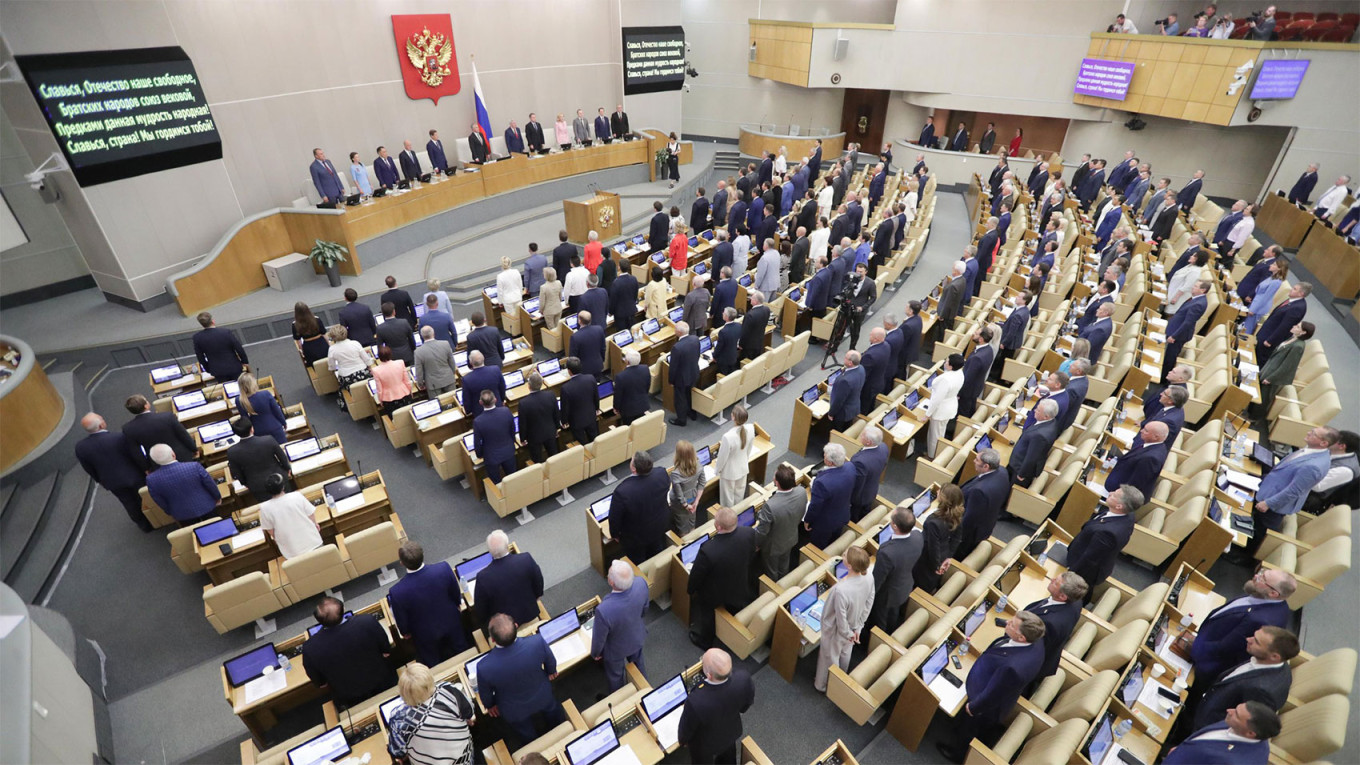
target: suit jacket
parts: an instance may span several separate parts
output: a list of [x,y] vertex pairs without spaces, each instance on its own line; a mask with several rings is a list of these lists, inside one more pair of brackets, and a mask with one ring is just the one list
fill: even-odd
[[421,344],[413,353],[416,378],[427,388],[445,388],[455,384],[457,379],[452,351],[448,343],[434,341]]
[[336,172],[331,161],[314,160],[311,164],[309,170],[313,183],[318,193],[323,199],[335,203],[344,193],[344,184]]
[[329,685],[333,700],[342,705],[351,705],[392,686],[398,681],[396,673],[384,655],[391,650],[387,632],[372,614],[356,614],[350,618],[332,627],[322,627],[317,633],[306,640],[302,647],[302,664],[307,676],[315,685]]
[[525,135],[530,149],[536,151],[543,148],[545,143],[544,135],[541,124],[537,122],[531,121],[525,124]]
[[378,180],[379,184],[384,187],[396,187],[400,179],[395,161],[389,156],[385,158],[380,156],[374,159],[374,173]]
[[1202,179],[1193,179],[1184,186],[1177,195],[1176,199],[1178,204],[1182,207],[1188,210],[1194,206],[1197,197],[1202,187]]
[[1236,291],[1248,304],[1262,281],[1269,277],[1269,266],[1275,262],[1275,258],[1263,259],[1254,266],[1248,274],[1244,276],[1237,286]]
[[[427,157],[431,164],[432,168],[441,172],[447,172],[448,166],[446,155],[442,146],[442,141],[436,140],[429,140],[426,147],[427,151]],[[507,139],[509,132],[507,131]]]
[[418,179],[422,172],[418,156],[413,150],[403,150],[400,154],[400,163],[404,177],[408,180],[414,180]]
[[1227,730],[1227,723],[1221,720],[1215,724],[1199,730],[1175,747],[1163,760],[1163,765],[1265,765],[1269,761],[1270,749],[1270,741],[1255,741],[1247,744],[1222,740],[1197,738],[1203,734]]
[[734,321],[725,324],[718,330],[713,352],[714,361],[719,371],[726,375],[738,370],[740,363],[740,342],[742,335],[742,325]]
[[1101,216],[1096,231],[1097,240],[1096,245],[1098,249],[1103,249],[1122,217],[1122,208],[1111,203],[1107,207]]
[[1286,601],[1276,601],[1249,603],[1241,596],[1212,611],[1203,621],[1191,646],[1191,659],[1197,674],[1201,672],[1212,678],[1247,660],[1246,639],[1262,626],[1270,625],[1287,628],[1291,620],[1291,611]]
[[[1079,331],[1083,330],[1096,320],[1096,313],[1100,305],[1114,301],[1113,294],[1101,296],[1097,293],[1088,303],[1080,318],[1076,321],[1076,325]],[[1093,364],[1097,359],[1092,359]]]
[[1135,523],[1132,513],[1117,516],[1111,513],[1105,512],[1085,522],[1077,535],[1073,538],[1068,550],[1068,569],[1079,574],[1086,580],[1092,591],[1110,575],[1119,553],[1127,543],[1132,534]]
[[1003,350],[1017,350],[1023,345],[1025,334],[1030,317],[1029,306],[1021,306],[1014,309],[1003,325],[1000,343]]
[[668,247],[670,238],[669,233],[669,216],[663,211],[657,211],[650,220],[649,228],[648,243],[651,251],[665,251]]
[[755,688],[750,676],[744,669],[736,668],[725,682],[713,686],[706,682],[690,694],[684,704],[678,728],[678,742],[688,747],[693,762],[711,762],[722,752],[736,745],[743,735],[741,716],[754,702]]
[[609,313],[613,315],[615,320],[615,327],[619,329],[631,328],[636,319],[639,285],[636,278],[626,271],[615,278],[610,288],[610,306]]
[[676,387],[690,388],[696,384],[699,378],[699,339],[693,335],[687,335],[677,340],[670,353],[669,370],[669,382]]
[[1132,448],[1117,459],[1116,463],[1109,473],[1105,485],[1106,490],[1112,492],[1124,485],[1131,485],[1138,489],[1146,497],[1151,497],[1169,452],[1167,443],[1149,444],[1141,444]]
[[1272,350],[1288,339],[1291,328],[1302,321],[1307,312],[1307,305],[1305,299],[1285,300],[1275,308],[1257,330],[1256,337],[1258,350],[1257,354],[1259,360],[1261,343],[1268,342]]
[[690,221],[691,235],[695,235],[710,228],[710,222],[709,218],[711,207],[709,200],[705,197],[697,197],[691,206]]
[[[1046,171],[1039,171],[1030,177],[1027,187],[1032,197],[1038,199],[1043,197],[1043,193],[1049,179],[1049,173]],[[999,191],[1000,183],[1000,179],[998,179],[997,188]],[[1036,169],[1040,166],[1036,165]]]
[[506,399],[506,388],[504,378],[499,366],[483,366],[472,370],[464,374],[461,381],[461,388],[463,392],[463,408],[469,417],[475,418],[483,411],[479,399],[482,391],[489,390],[496,394],[498,404],[504,404]]
[[772,181],[773,160],[767,155],[759,165],[757,171],[756,184],[762,184]]
[[953,557],[960,559],[967,557],[977,545],[991,536],[1001,511],[1011,492],[1011,485],[1005,470],[998,468],[987,473],[975,476],[961,486],[964,498],[964,514],[960,528],[960,539]]
[[651,381],[651,375],[648,367],[640,364],[625,368],[614,376],[614,392],[613,396],[614,408],[624,420],[630,420],[645,414],[650,408],[649,392]]
[[1136,163],[1132,170],[1126,162],[1118,165],[1109,173],[1108,182],[1109,186],[1118,190],[1122,190],[1126,179],[1130,172],[1136,171]]
[[860,367],[864,370],[864,382],[861,387],[860,402],[860,412],[871,412],[876,404],[876,397],[885,391],[885,378],[893,373],[892,366],[893,356],[891,346],[885,342],[870,344],[861,355]]
[[1288,195],[1288,201],[1297,204],[1304,203],[1306,204],[1318,180],[1318,174],[1315,172],[1304,172],[1292,187]]
[[579,254],[576,246],[567,242],[563,242],[553,249],[552,256],[552,263],[557,275],[558,279],[564,281],[571,268],[570,261],[572,256]]
[[1174,204],[1164,206],[1153,221],[1151,226],[1153,239],[1159,242],[1168,238],[1171,234],[1172,227],[1178,218],[1180,207]]
[[990,154],[994,145],[996,135],[994,130],[987,130],[981,137],[979,143],[979,149],[982,154]]
[[847,205],[847,211],[850,227],[847,233],[851,238],[857,240],[860,235],[863,223],[863,208],[859,201],[857,200]]
[[620,542],[625,555],[636,564],[641,564],[666,548],[670,516],[667,498],[670,491],[670,479],[665,469],[656,466],[644,475],[631,475],[619,482],[612,495],[609,518],[611,536]]
[[[537,444],[556,439],[557,433],[560,426],[560,414],[558,409],[556,396],[549,390],[541,390],[529,394],[519,402],[520,427],[521,440],[531,444]],[[618,405],[618,398],[616,393],[616,408]]]
[[1311,490],[1326,474],[1330,467],[1330,459],[1326,450],[1311,453],[1295,452],[1279,462],[1262,480],[1255,497],[1257,502],[1266,502],[1269,512],[1285,515],[1297,513]]
[[871,623],[889,631],[897,627],[901,608],[908,598],[915,585],[913,570],[922,554],[925,536],[919,531],[914,531],[905,537],[888,539],[879,549],[873,569],[875,596],[870,618]]
[[967,258],[964,260],[965,270],[963,275],[964,281],[964,294],[965,298],[971,297],[976,291],[980,289],[980,281],[978,277],[979,265],[976,258]]
[[947,282],[942,292],[938,306],[938,317],[942,326],[947,329],[951,329],[962,305],[966,284],[964,277],[960,276]]
[[616,111],[610,115],[610,125],[614,138],[621,138],[625,137],[630,133],[629,120],[627,114]]
[[415,348],[413,344],[413,326],[403,318],[394,317],[377,326],[376,339],[391,349],[394,358],[402,360],[409,368],[415,364]]
[[1025,428],[1013,447],[1007,467],[1017,479],[1030,480],[1036,477],[1041,470],[1058,435],[1057,420],[1047,420]]
[[510,616],[519,624],[525,624],[539,617],[538,602],[544,591],[542,571],[531,555],[527,553],[512,553],[489,563],[475,579],[474,610],[481,624],[486,625],[494,614],[504,613]]
[[248,363],[247,355],[234,333],[226,329],[215,327],[208,327],[194,334],[192,341],[195,355],[199,362],[213,377],[222,382],[234,381],[242,374],[243,366]]
[[518,128],[508,128],[504,132],[504,138],[508,152],[513,153],[525,153],[525,146],[523,133]]
[[594,131],[597,139],[606,141],[612,139],[612,130],[608,117],[597,115],[594,119]]
[[477,163],[483,163],[488,159],[489,153],[489,148],[485,139],[480,132],[475,131],[469,134],[467,141],[472,158],[472,162]]
[[1145,179],[1139,177],[1130,183],[1125,192],[1125,201],[1129,206],[1131,210],[1135,212],[1140,209],[1143,199],[1146,195],[1151,183],[1151,178]]
[[146,474],[134,458],[133,451],[124,434],[120,432],[99,431],[84,438],[75,445],[75,455],[82,467],[97,484],[111,491],[126,489],[138,489],[146,483]]
[[740,348],[742,353],[742,357],[748,359],[756,359],[765,349],[764,340],[771,313],[769,307],[765,305],[759,305],[751,308],[742,319],[741,326]]
[[922,341],[922,321],[919,316],[913,316],[904,320],[901,326],[904,339],[904,343],[898,364],[898,376],[905,379],[907,368],[916,362],[920,353]]
[[858,451],[850,461],[854,466],[856,477],[852,503],[857,506],[864,507],[872,505],[876,499],[881,479],[886,468],[889,455],[889,448],[885,443],[871,449],[865,448]]
[[571,355],[576,356],[581,362],[581,374],[598,377],[603,373],[605,360],[605,340],[602,319],[601,321],[579,329],[572,335],[570,343]]
[[733,532],[714,535],[700,547],[690,575],[688,591],[701,605],[711,608],[722,606],[734,614],[753,600],[749,589],[750,567],[757,545],[755,529],[739,525]]
[[[1066,408],[1060,408],[1060,415],[1058,419],[1060,432],[1064,431],[1073,424],[1086,398],[1089,388],[1090,378],[1084,375],[1071,378],[1065,391],[1068,398]],[[1168,437],[1167,444],[1171,443],[1172,439]]]
[[1079,600],[1059,604],[1049,603],[1046,597],[1027,605],[1024,609],[1040,617],[1046,628],[1042,641],[1044,660],[1037,677],[1044,678],[1054,673],[1059,666],[1062,650],[1080,618],[1083,603]]
[[863,367],[857,366],[843,371],[832,385],[830,400],[829,414],[833,422],[844,422],[852,420],[860,413],[861,395],[866,377]]
[[599,408],[599,399],[596,378],[584,371],[567,380],[562,386],[560,392],[561,418],[564,425],[574,428],[586,428],[597,423],[597,412]]
[[812,482],[808,507],[804,521],[810,528],[811,543],[817,548],[823,549],[836,539],[850,519],[851,498],[856,487],[856,467],[848,462],[838,467],[824,467]]
[[966,151],[968,142],[968,132],[965,130],[959,130],[953,135],[949,148],[953,151]]
[[828,264],[827,268],[831,273],[831,280],[828,295],[830,300],[837,298],[841,294],[847,274],[852,270],[850,266],[854,259],[854,249],[843,251],[840,257],[836,258]]
[[969,709],[974,717],[994,724],[1000,721],[1015,705],[1023,689],[1038,676],[1044,664],[1045,654],[1042,645],[1029,645],[1006,647],[1009,639],[1003,636],[995,640],[978,658],[969,672],[965,683]]
[[483,354],[485,366],[503,366],[503,354],[499,329],[493,326],[485,325],[472,330],[466,339],[466,344],[468,352],[479,351]]
[[556,658],[543,637],[536,633],[516,640],[508,647],[495,646],[478,665],[478,692],[487,708],[498,707],[501,716],[509,723],[530,719],[533,715],[555,708],[558,703],[554,697],[549,677],[557,672]]
[[216,484],[201,464],[194,461],[178,461],[164,466],[147,476],[146,481],[150,498],[169,515],[179,521],[195,520],[211,513],[220,501],[220,494]]
[[144,471],[153,471],[158,467],[148,456],[152,447],[161,443],[169,445],[174,452],[178,461],[185,462],[194,460],[198,449],[197,443],[172,412],[147,412],[135,416],[122,427],[122,433],[126,438],[134,459]]
[[460,612],[463,599],[454,571],[447,562],[428,563],[415,571],[407,571],[402,579],[391,587],[388,598],[399,633],[412,639],[419,660],[431,667],[451,657],[440,650],[440,646],[450,642],[455,648],[455,655],[468,647]]
[[473,424],[474,447],[478,455],[487,462],[496,464],[515,460],[515,450],[514,415],[507,406],[498,406],[493,409],[483,411],[481,416],[477,417]]
[[1238,667],[1227,669],[1212,683],[1201,698],[1192,702],[1194,714],[1193,725],[1196,730],[1223,721],[1228,710],[1248,701],[1257,701],[1265,704],[1273,710],[1280,710],[1286,702],[1292,683],[1292,672],[1287,662],[1277,666],[1254,669],[1229,677]]
[[1186,248],[1171,268],[1165,275],[1169,283],[1171,278],[1178,272],[1190,264],[1192,258],[1200,249],[1197,245]]
[[831,297],[830,286],[835,274],[828,266],[820,270],[809,280],[807,287],[806,304],[809,310],[815,312],[823,311],[828,307]]
[[358,301],[354,301],[347,304],[339,310],[339,323],[347,329],[349,339],[353,340],[366,347],[373,345],[376,334],[377,324],[371,309]]
[[395,309],[397,318],[405,318],[414,329],[418,321],[416,315],[413,301],[408,291],[397,288],[393,288],[383,293],[380,299],[380,303],[392,303]]
[[[1145,407],[1145,413],[1151,412],[1140,425],[1140,429],[1151,422],[1162,422],[1167,425],[1169,434],[1165,442],[1167,445],[1174,444],[1175,439],[1184,426],[1185,413],[1183,407],[1161,408],[1158,400],[1158,408],[1152,413],[1150,405]],[[1135,436],[1132,446],[1136,446],[1142,443],[1141,436]]]
[[290,469],[290,463],[283,449],[273,437],[268,435],[256,435],[242,440],[227,450],[227,458],[233,478],[239,481],[249,489],[256,502],[264,502],[271,496],[266,488],[266,480],[273,475],[281,475],[286,478]]
[[611,661],[623,661],[642,652],[647,630],[644,618],[649,606],[650,597],[647,582],[641,577],[635,577],[628,590],[608,592],[596,608],[591,651],[592,656]]
[[1096,320],[1078,332],[1078,337],[1087,339],[1091,348],[1091,359],[1094,364],[1099,358],[1104,345],[1108,340],[1112,331],[1112,319],[1107,318],[1103,320]]
[[987,376],[994,359],[995,352],[989,344],[985,344],[975,350],[966,360],[962,371],[964,378],[964,382],[959,391],[959,413],[965,416],[971,416],[976,410],[976,402],[984,390]]
[[592,325],[604,330],[610,311],[610,296],[608,291],[603,287],[588,288],[580,297],[578,311],[589,311],[592,316]]
[[890,358],[888,366],[884,371],[882,387],[883,392],[891,390],[894,380],[900,378],[905,379],[903,371],[904,350],[906,346],[907,338],[904,324],[901,324],[885,334],[885,341],[890,348]]
[[797,545],[799,526],[808,504],[808,492],[800,485],[788,491],[777,491],[758,509],[755,529],[762,559],[768,572],[771,560],[784,560],[786,567],[788,553]]
[[1079,198],[1084,208],[1088,208],[1095,198],[1101,188],[1103,187],[1106,175],[1104,168],[1088,173],[1078,193]]
[[1178,356],[1184,345],[1196,334],[1196,324],[1207,308],[1207,297],[1203,295],[1198,295],[1187,300],[1168,322],[1166,333],[1167,339],[1176,338],[1174,353]]
[[924,126],[918,139],[918,143],[922,146],[929,147],[934,147],[935,133],[933,122]]

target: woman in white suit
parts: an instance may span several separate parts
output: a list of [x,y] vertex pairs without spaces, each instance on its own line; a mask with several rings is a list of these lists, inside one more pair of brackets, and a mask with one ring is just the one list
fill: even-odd
[[747,423],[748,413],[744,405],[738,404],[731,409],[731,417],[734,427],[722,436],[719,450],[714,467],[719,479],[720,504],[725,507],[733,507],[745,497],[747,488],[750,456],[754,445],[754,426]]
[[955,353],[949,356],[944,365],[944,371],[937,376],[930,386],[930,419],[927,432],[927,455],[929,459],[935,458],[938,441],[944,436],[948,423],[956,418],[958,411],[958,398],[964,379],[962,371],[964,360],[963,355]]

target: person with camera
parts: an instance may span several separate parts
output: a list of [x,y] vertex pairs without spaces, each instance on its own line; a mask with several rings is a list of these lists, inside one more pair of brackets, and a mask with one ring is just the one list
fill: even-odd
[[1217,19],[1208,35],[1208,39],[1230,39],[1232,33],[1235,27],[1231,14],[1225,13]]
[[850,349],[854,349],[857,345],[864,319],[877,298],[877,286],[874,280],[867,278],[867,263],[860,263],[855,266],[855,272],[848,277],[842,290],[842,302],[849,310]]
[[1180,31],[1180,26],[1178,22],[1178,17],[1176,13],[1169,13],[1166,18],[1154,21],[1162,36],[1178,36]]
[[1121,13],[1116,16],[1115,22],[1107,27],[1107,33],[1126,34],[1139,34],[1137,27],[1130,19],[1127,19],[1125,15]]
[[1262,12],[1252,13],[1248,18],[1247,25],[1251,30],[1251,37],[1256,40],[1269,41],[1273,38],[1276,26],[1275,14],[1277,9],[1273,5],[1268,7]]

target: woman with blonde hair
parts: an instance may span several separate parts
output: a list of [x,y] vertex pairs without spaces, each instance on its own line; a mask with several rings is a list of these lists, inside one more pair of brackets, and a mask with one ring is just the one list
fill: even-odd
[[936,509],[923,523],[923,543],[922,553],[913,570],[913,578],[917,585],[929,593],[934,593],[939,587],[942,573],[947,569],[949,559],[960,540],[964,503],[962,490],[956,485],[950,484],[940,488]]
[[665,279],[665,273],[662,267],[654,265],[651,269],[651,279],[643,290],[645,306],[645,314],[647,318],[662,319],[667,315],[667,302],[669,295],[669,286]]
[[261,390],[254,375],[248,372],[243,374],[237,379],[239,394],[234,403],[239,412],[250,419],[256,435],[270,435],[280,444],[286,443],[286,416],[274,395],[270,392]]
[[1077,359],[1083,359],[1087,361],[1094,367],[1094,362],[1089,358],[1091,349],[1089,340],[1082,338],[1076,338],[1072,344],[1071,355],[1060,364],[1058,371],[1067,374],[1073,361]]
[[554,267],[548,266],[544,268],[544,282],[540,287],[539,298],[541,311],[544,318],[546,329],[556,329],[562,313],[562,301],[561,297],[563,286]]
[[681,439],[676,445],[673,465],[669,473],[671,483],[668,498],[669,505],[671,509],[672,529],[682,536],[694,529],[698,501],[704,484],[703,475],[698,464],[695,448],[690,441]]
[[406,664],[398,684],[402,704],[391,716],[388,750],[394,761],[411,765],[468,765],[472,762],[474,750],[469,724],[474,712],[471,700],[455,685],[446,681],[437,681],[428,666],[418,662]]
[[338,406],[343,411],[349,411],[342,392],[354,383],[371,378],[369,366],[372,360],[365,349],[356,341],[349,339],[346,327],[336,324],[327,331],[326,336],[331,345],[327,355],[329,367],[337,378],[341,393],[337,396]]
[[438,301],[438,309],[452,316],[453,314],[451,301],[446,291],[442,290],[440,280],[436,278],[427,279],[427,291],[420,302],[422,306],[430,295],[435,295]]
[[391,415],[397,410],[411,403],[412,399],[412,389],[410,377],[403,360],[394,358],[390,347],[384,345],[379,348],[379,363],[371,370],[378,389],[378,402],[384,414]]
[[523,299],[524,291],[523,281],[520,272],[514,268],[510,258],[503,256],[501,260],[501,271],[496,279],[497,284],[498,298],[507,314],[514,318],[518,318],[519,307]]
[[746,495],[749,470],[749,463],[754,444],[755,433],[753,425],[748,424],[748,410],[741,404],[735,404],[731,411],[731,417],[734,427],[724,434],[720,440],[719,451],[714,463],[714,467],[719,479],[720,504],[733,509]]

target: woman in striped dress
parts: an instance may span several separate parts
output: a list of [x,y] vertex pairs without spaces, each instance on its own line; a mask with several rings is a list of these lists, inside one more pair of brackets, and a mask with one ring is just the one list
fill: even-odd
[[474,749],[469,724],[473,714],[473,705],[459,687],[447,682],[436,682],[430,669],[420,662],[409,663],[399,682],[399,691],[404,704],[393,714],[388,749],[395,761],[409,765],[467,765],[472,762]]

